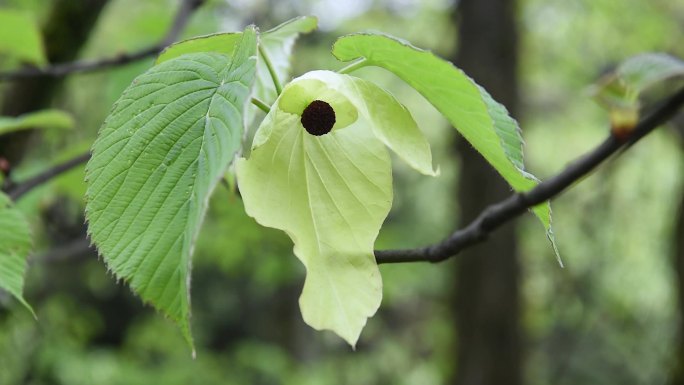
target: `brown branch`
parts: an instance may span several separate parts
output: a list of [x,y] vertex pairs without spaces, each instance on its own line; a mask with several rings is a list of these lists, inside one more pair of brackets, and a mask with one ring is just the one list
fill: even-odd
[[93,246],[88,238],[80,238],[82,239],[77,239],[53,249],[46,251],[41,254],[34,255],[29,258],[29,263],[48,263],[73,262],[90,258],[96,258],[97,254],[95,247]]
[[194,10],[200,6],[205,0],[181,0],[181,4],[169,29],[162,40],[155,45],[130,53],[124,53],[107,58],[92,60],[82,60],[65,63],[54,64],[43,68],[24,68],[14,71],[0,72],[0,81],[15,80],[24,78],[41,77],[59,77],[78,72],[90,72],[123,65],[150,57],[159,53],[170,44],[175,41],[182,30],[187,23]]
[[[630,137],[623,141],[612,135],[590,152],[583,156],[557,175],[541,183],[528,192],[514,194],[504,200],[489,206],[474,220],[464,228],[457,231],[439,243],[415,249],[383,250],[375,251],[377,263],[428,262],[440,262],[456,255],[468,247],[486,240],[489,234],[504,224],[519,216],[532,207],[557,196],[577,181],[588,174],[598,166],[612,156],[625,150],[674,116],[684,103],[684,87],[637,124]],[[10,186],[5,191],[14,201],[34,188],[90,159],[90,153],[85,153],[45,171],[29,180]]]
[[54,178],[66,172],[83,163],[87,162],[90,158],[90,153],[84,153],[44,171],[41,173],[25,181],[18,183],[12,183],[3,191],[14,201],[15,201],[33,189]]
[[440,262],[456,255],[466,248],[486,240],[489,234],[506,223],[526,212],[530,208],[557,196],[574,183],[588,174],[603,162],[615,154],[625,150],[659,126],[674,116],[684,103],[684,88],[682,88],[646,117],[639,122],[628,139],[623,141],[612,135],[590,152],[586,154],[570,165],[557,175],[541,183],[528,192],[514,194],[504,200],[489,206],[474,220],[463,229],[458,230],[442,241],[432,245],[413,249],[391,250],[383,250],[375,251],[377,263],[426,262]]

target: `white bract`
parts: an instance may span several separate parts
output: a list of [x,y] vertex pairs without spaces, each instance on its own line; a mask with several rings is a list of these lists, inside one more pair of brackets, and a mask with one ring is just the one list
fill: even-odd
[[[380,228],[390,209],[392,200],[392,179],[390,159],[385,144],[423,174],[434,175],[429,146],[410,114],[393,96],[374,84],[358,78],[327,71],[314,71],[294,80],[287,85],[258,130],[249,159],[239,159],[237,163],[237,177],[247,213],[263,225],[283,230],[292,238],[296,255],[307,268],[307,276],[299,304],[305,321],[314,328],[332,330],[354,346],[367,319],[377,312],[382,296],[382,282],[373,252],[374,243]],[[310,135],[302,126],[301,114],[314,99],[326,102],[334,109],[336,121],[331,131],[323,136]]]

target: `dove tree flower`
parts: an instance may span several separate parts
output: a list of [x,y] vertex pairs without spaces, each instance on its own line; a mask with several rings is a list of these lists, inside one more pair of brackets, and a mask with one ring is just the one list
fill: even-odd
[[[394,73],[425,96],[470,141],[516,190],[528,190],[538,182],[522,168],[522,142],[516,121],[480,87],[450,63],[398,39],[384,35],[360,34],[339,38],[332,51],[342,61],[357,60],[339,72],[321,70],[309,72],[289,81],[289,59],[296,36],[315,29],[316,18],[299,17],[261,34],[253,25],[240,32],[203,36],[172,45],[160,55],[155,66],[134,80],[110,113],[94,145],[86,174],[88,186],[86,211],[91,237],[112,273],[129,284],[136,293],[179,324],[190,345],[190,292],[191,256],[211,192],[233,163],[246,212],[262,225],[283,230],[293,239],[294,253],[306,267],[307,274],[299,305],[305,322],[317,329],[332,330],[354,347],[368,318],[377,312],[382,296],[382,283],[372,247],[392,204],[392,173],[388,149],[421,174],[436,176],[429,145],[409,111],[394,96],[371,81],[346,74],[367,65],[380,66]],[[259,118],[259,110],[250,103],[267,112],[253,136],[251,146],[244,146],[246,124]],[[533,209],[551,235],[549,205],[543,204]]]
[[[379,307],[382,296],[381,278],[373,253],[373,247],[380,228],[391,207],[392,197],[392,179],[390,159],[386,145],[419,171],[434,176],[429,144],[406,108],[387,92],[369,81],[328,71],[313,71],[295,79],[285,88],[256,133],[249,158],[237,160],[237,177],[247,213],[263,225],[283,230],[292,238],[296,255],[307,268],[307,276],[299,302],[304,320],[314,328],[333,330],[351,344],[355,344],[366,321]],[[332,122],[324,133],[310,131]],[[311,107],[320,109],[312,119]]]

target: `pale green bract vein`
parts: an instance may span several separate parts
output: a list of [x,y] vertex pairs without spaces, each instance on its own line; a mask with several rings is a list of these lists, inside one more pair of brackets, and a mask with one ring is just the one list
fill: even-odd
[[244,112],[255,76],[256,48],[256,29],[249,26],[243,33],[232,56],[216,53],[189,53],[161,63],[135,79],[116,104],[103,126],[92,150],[92,158],[87,165],[86,180],[88,185],[86,212],[91,238],[110,269],[146,301],[178,323],[186,339],[191,344],[189,295],[191,260],[194,244],[206,209],[209,196],[240,147]]
[[31,237],[29,225],[21,212],[12,207],[11,200],[4,194],[0,192],[0,288],[10,293],[29,310],[33,315],[33,310],[23,297],[24,278],[27,266],[26,259],[31,247]]
[[[428,51],[421,50],[401,40],[383,34],[354,34],[338,38],[333,47],[333,53],[340,61],[349,61],[359,59],[365,60],[367,65],[377,66],[389,70],[419,92],[446,117],[449,121],[463,136],[500,174],[516,191],[526,191],[537,185],[537,180],[523,169],[522,140],[517,122],[509,116],[504,106],[493,100],[488,93],[460,70],[447,61],[439,58]],[[544,226],[560,263],[551,226],[551,206],[547,203],[536,206],[532,209]]]

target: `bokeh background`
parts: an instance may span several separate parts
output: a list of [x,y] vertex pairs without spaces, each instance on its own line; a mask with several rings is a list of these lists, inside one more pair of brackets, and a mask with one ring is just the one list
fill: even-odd
[[[379,313],[368,322],[355,352],[330,332],[316,332],[303,324],[297,302],[305,274],[286,235],[261,227],[245,215],[239,197],[220,186],[215,192],[195,253],[192,283],[193,331],[197,346],[196,360],[174,325],[143,303],[115,279],[96,255],[84,247],[83,168],[78,168],[23,197],[17,204],[31,218],[35,244],[27,279],[26,297],[36,310],[38,321],[9,296],[0,293],[0,384],[590,384],[677,384],[683,359],[680,352],[681,302],[684,280],[676,266],[684,263],[684,141],[675,126],[655,132],[624,155],[609,162],[553,202],[555,232],[565,267],[560,268],[538,222],[529,214],[494,235],[490,242],[441,264],[381,265],[385,293]],[[196,11],[182,36],[239,30],[253,22],[265,30],[297,15],[317,15],[320,29],[300,39],[293,58],[294,75],[310,70],[343,68],[328,52],[336,36],[364,30],[384,31],[456,62],[512,110],[523,128],[527,169],[544,180],[607,136],[607,114],[587,95],[587,87],[604,72],[631,55],[661,50],[684,58],[684,2],[668,0],[455,0],[209,0]],[[407,105],[430,140],[441,175],[435,179],[419,175],[394,161],[395,201],[377,243],[378,248],[412,247],[438,241],[489,203],[509,192],[428,103],[396,78],[381,70],[363,69],[354,74],[381,83]],[[34,84],[31,103],[65,109],[74,115],[76,130],[35,134],[25,141],[0,136],[0,148],[15,158],[14,176],[20,180],[88,149],[114,101],[136,76],[151,66],[151,59],[104,71],[73,75],[51,85],[49,91]],[[175,0],[101,0],[102,10],[84,11],[94,0],[0,0],[0,7],[26,9],[44,25],[74,28],[74,21],[60,22],[58,8],[76,7],[89,14],[80,43],[46,40],[45,45],[70,44],[78,58],[97,58],[136,50],[154,44],[165,34],[179,3]],[[12,114],[21,84],[0,83],[2,114]]]

